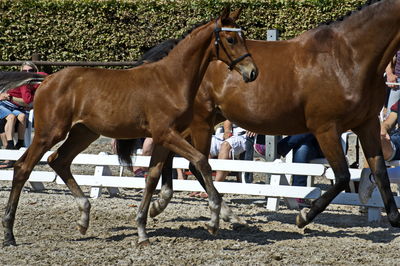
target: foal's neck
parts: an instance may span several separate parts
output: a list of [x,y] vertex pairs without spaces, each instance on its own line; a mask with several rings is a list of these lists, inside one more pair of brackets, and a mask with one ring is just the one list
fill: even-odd
[[373,60],[370,62],[366,62],[375,64],[378,63],[377,74],[383,74],[385,68],[399,47],[400,41],[400,0],[386,0],[364,8],[357,14],[352,15],[343,21],[338,27],[339,31],[343,33],[343,37],[356,52],[354,55],[356,61],[363,62],[366,60]]
[[178,45],[173,49],[165,60],[165,62],[170,70],[170,73],[178,78],[178,83],[187,89],[196,89],[193,94],[193,98],[196,93],[198,88],[207,68],[212,56],[212,47],[211,43],[213,35],[214,22],[211,22],[194,29],[191,33],[178,43]]

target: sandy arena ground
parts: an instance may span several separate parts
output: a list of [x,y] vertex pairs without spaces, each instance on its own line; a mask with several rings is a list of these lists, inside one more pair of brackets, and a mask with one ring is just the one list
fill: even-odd
[[[189,197],[186,193],[176,193],[167,210],[155,219],[149,218],[147,227],[152,245],[145,247],[136,246],[138,238],[133,216],[139,204],[142,193],[135,190],[121,189],[122,194],[117,197],[111,197],[105,192],[100,199],[91,200],[92,207],[90,227],[86,235],[82,236],[75,228],[79,212],[72,196],[65,186],[53,184],[45,184],[46,190],[39,192],[33,192],[27,184],[21,196],[14,231],[18,246],[14,247],[0,247],[0,265],[159,265],[291,265],[307,264],[318,265],[323,264],[346,265],[352,264],[395,265],[400,263],[398,252],[400,245],[400,229],[392,228],[387,221],[386,215],[381,223],[368,223],[366,215],[360,213],[358,207],[332,205],[304,229],[298,229],[295,225],[295,218],[298,212],[294,210],[290,210],[282,203],[279,212],[267,211],[264,205],[258,203],[262,198],[234,195],[223,196],[234,211],[247,221],[248,227],[234,227],[230,224],[222,221],[218,236],[211,236],[205,229],[204,225],[210,217],[207,200]],[[0,205],[3,213],[10,190],[10,182],[0,181]],[[101,141],[91,145],[85,153],[96,153],[109,150],[108,142]],[[74,167],[73,173],[93,173],[94,167]],[[329,186],[325,179],[319,178],[316,182],[325,188]],[[89,194],[89,187],[83,187],[85,193]],[[113,169],[115,175],[118,169]]]

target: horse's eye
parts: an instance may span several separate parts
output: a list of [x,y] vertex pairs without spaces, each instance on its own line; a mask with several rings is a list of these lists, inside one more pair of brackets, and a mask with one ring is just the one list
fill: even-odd
[[229,37],[228,36],[227,41],[229,44],[234,44],[235,43],[235,39],[233,37]]

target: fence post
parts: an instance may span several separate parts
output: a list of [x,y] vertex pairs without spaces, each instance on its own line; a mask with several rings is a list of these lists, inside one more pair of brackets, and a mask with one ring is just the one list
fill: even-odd
[[[281,138],[281,136],[276,136],[266,135],[265,138],[265,160],[271,162],[278,158],[277,149],[277,144],[278,142]],[[271,30],[267,30],[267,41],[277,41],[279,37],[279,33],[277,29],[273,29]]]
[[279,31],[277,29],[273,29],[271,30],[267,30],[267,41],[277,41],[279,38]]

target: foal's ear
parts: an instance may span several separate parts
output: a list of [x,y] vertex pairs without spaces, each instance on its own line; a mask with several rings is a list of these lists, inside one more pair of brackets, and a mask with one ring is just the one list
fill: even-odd
[[222,12],[221,16],[220,17],[221,21],[223,21],[227,19],[228,17],[229,19],[230,13],[230,6],[228,6],[230,5],[226,6]]
[[235,21],[238,19],[241,13],[242,9],[242,7],[239,8],[234,11],[230,13],[229,17]]

